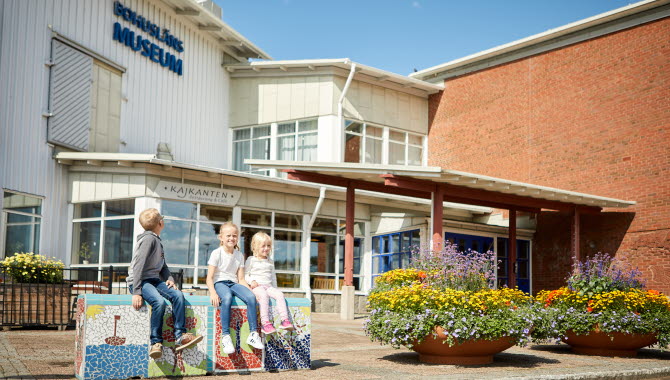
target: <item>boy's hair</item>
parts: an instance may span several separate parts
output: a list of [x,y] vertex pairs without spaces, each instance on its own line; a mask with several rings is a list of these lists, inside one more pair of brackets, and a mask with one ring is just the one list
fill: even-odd
[[141,212],[139,218],[139,222],[142,227],[147,231],[153,231],[159,224],[162,218],[160,213],[157,209],[153,208],[148,208]]
[[[220,226],[219,231],[218,237],[220,241],[220,246],[223,246],[222,234],[224,229],[233,228],[237,231],[239,236],[240,231],[239,227],[237,225],[230,221],[228,221]],[[236,244],[235,249],[239,249],[239,248]]]
[[260,231],[253,235],[253,236],[251,240],[251,249],[254,256],[257,256],[258,250],[258,249],[262,243],[269,241],[272,246],[272,240],[270,236],[264,232]]

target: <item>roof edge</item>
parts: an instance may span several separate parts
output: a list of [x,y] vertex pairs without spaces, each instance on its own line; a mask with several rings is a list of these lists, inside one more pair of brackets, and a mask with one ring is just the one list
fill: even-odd
[[491,59],[502,55],[507,54],[570,34],[630,16],[668,4],[670,0],[645,0],[638,2],[590,17],[555,28],[495,47],[422,70],[409,74],[410,77],[420,79],[427,81],[430,79],[437,80],[442,73],[449,70],[453,70],[464,66],[473,64],[487,59]]

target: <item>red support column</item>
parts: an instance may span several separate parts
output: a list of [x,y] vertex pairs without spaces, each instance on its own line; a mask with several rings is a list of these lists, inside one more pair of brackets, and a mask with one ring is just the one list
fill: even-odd
[[517,267],[516,262],[517,258],[516,229],[517,229],[516,222],[516,209],[509,209],[509,223],[508,250],[508,287],[513,288],[516,286],[516,269]]
[[580,215],[579,211],[576,207],[572,212],[571,235],[571,251],[573,262],[576,264],[582,260],[581,256],[580,247]]
[[432,245],[434,250],[441,250],[444,238],[443,225],[443,211],[444,189],[438,185],[433,193],[432,202]]
[[344,286],[353,286],[353,273],[354,251],[354,231],[355,199],[355,188],[350,182],[347,187],[346,198],[346,217],[344,261]]

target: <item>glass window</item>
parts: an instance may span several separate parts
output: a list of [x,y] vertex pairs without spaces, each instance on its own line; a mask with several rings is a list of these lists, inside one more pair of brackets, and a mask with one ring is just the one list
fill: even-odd
[[[397,165],[415,165],[419,166],[422,164],[423,150],[423,136],[400,131],[385,127],[381,127],[358,121],[345,120],[345,133],[344,162],[364,163],[381,163]],[[385,146],[388,148],[388,159],[383,158],[382,152]],[[388,136],[386,141],[384,137],[384,129],[388,130]]]
[[74,253],[72,257],[72,264],[82,264],[84,260],[93,263],[99,263],[101,221],[92,221],[90,222],[75,222],[73,226],[73,249]]
[[206,266],[211,252],[218,248],[220,245],[220,241],[218,237],[219,233],[220,225],[201,222],[199,228],[199,256],[197,265]]
[[395,233],[373,237],[372,268],[373,277],[393,269],[406,268],[410,265],[412,250],[420,245],[420,232],[418,229],[404,232]]
[[242,216],[241,221],[242,225],[265,226],[271,226],[272,214],[271,212],[258,211],[254,210],[246,210],[246,209],[242,211]]
[[336,219],[320,218],[316,218],[316,219],[312,227],[312,231],[317,232],[338,233],[338,223]]
[[317,120],[304,120],[303,121],[284,123],[278,124],[277,152],[279,160],[286,160],[309,161],[316,160],[316,153],[318,137],[317,130]]
[[200,208],[200,221],[208,221],[226,223],[224,222],[232,221],[232,208],[223,208],[221,207],[202,204]]
[[130,199],[125,200],[113,201],[105,201],[106,209],[106,217],[115,216],[134,216],[134,200]]
[[84,218],[98,218],[102,216],[102,202],[97,202],[95,203],[88,203],[78,204],[75,208],[74,217],[75,219]]
[[300,229],[302,228],[302,216],[298,215],[290,214],[285,214],[275,213],[274,224],[275,228]]
[[197,211],[197,204],[193,203],[176,201],[166,200],[162,200],[162,210],[161,214],[168,217],[174,217],[188,219],[195,219]]
[[301,242],[302,233],[298,232],[275,230],[274,235],[274,245],[273,249],[274,253],[273,258],[276,270],[281,270],[300,271],[300,264]]
[[335,274],[335,254],[337,251],[337,236],[314,234],[311,235],[310,246],[310,272],[315,273],[331,273]]
[[[253,255],[251,247],[251,241],[254,234],[261,231],[264,232],[270,236],[272,236],[272,232],[271,229],[258,228],[256,227],[242,226],[241,228],[242,230],[240,234],[239,241],[240,250],[245,256],[245,258]],[[273,251],[276,249],[273,245]]]
[[389,164],[396,165],[405,165],[405,148],[406,148],[405,144],[397,143],[393,142],[389,142]]
[[[260,159],[269,159],[270,155],[270,141],[271,128],[267,124],[266,126],[259,126],[248,128],[241,128],[233,131],[233,169],[241,171],[250,172],[254,171],[248,165],[244,164],[244,160],[249,158]],[[267,174],[267,170],[255,171],[261,174]]]
[[196,237],[196,223],[191,221],[186,221],[170,219],[165,218],[165,226],[161,234],[161,238],[165,254],[165,258],[169,266],[181,264],[188,265],[193,265],[194,261]]
[[105,223],[105,230],[104,243],[105,247],[104,252],[104,263],[129,263],[132,258],[133,235],[134,223],[134,219],[116,219],[114,220],[107,220]]

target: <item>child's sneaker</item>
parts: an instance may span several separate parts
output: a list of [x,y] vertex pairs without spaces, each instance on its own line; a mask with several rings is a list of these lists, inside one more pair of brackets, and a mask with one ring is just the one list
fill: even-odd
[[294,331],[294,327],[288,319],[284,319],[279,327],[279,328],[290,331]]
[[162,350],[163,346],[162,343],[158,342],[154,344],[150,348],[149,352],[149,356],[154,360],[159,359],[162,357]]
[[176,345],[177,346],[175,350],[177,353],[187,348],[192,347],[204,339],[201,335],[195,335],[191,333],[185,333],[177,340]]
[[256,331],[252,331],[249,335],[247,339],[246,343],[257,349],[261,350],[265,347],[264,346],[261,339],[259,335]]
[[230,335],[223,335],[221,338],[221,343],[223,347],[223,352],[228,355],[234,353],[235,351],[235,346],[234,346],[231,338]]
[[267,335],[267,334],[271,334],[276,332],[276,330],[272,324],[273,323],[268,322],[264,324],[263,323],[262,329],[263,333]]

